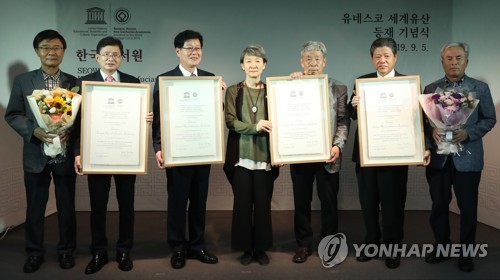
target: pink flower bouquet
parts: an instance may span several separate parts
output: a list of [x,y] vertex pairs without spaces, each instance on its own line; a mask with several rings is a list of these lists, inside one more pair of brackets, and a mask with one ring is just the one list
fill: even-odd
[[[71,91],[62,88],[56,87],[52,90],[34,90],[31,96],[27,97],[31,109],[39,127],[45,130],[46,132],[56,134],[62,133],[73,125],[76,114],[77,115],[81,101],[81,95],[75,93],[78,89]],[[54,158],[58,155],[65,154],[66,148],[65,143],[61,143],[58,136],[53,139],[53,143],[49,144],[45,143],[43,149],[45,154]]]
[[455,154],[459,155],[463,151],[463,147],[460,143],[456,144],[451,143],[453,136],[453,131],[460,129],[464,126],[470,116],[479,102],[479,100],[475,99],[473,93],[459,88],[443,90],[439,89],[435,93],[425,94],[419,96],[419,101],[432,126],[437,128],[440,134],[444,136],[446,141],[437,143],[437,153],[446,155],[449,154]]

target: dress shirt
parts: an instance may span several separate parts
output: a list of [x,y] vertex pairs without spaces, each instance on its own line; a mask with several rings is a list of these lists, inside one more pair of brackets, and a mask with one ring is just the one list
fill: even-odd
[[184,77],[185,76],[192,76],[193,73],[196,76],[198,76],[198,72],[196,67],[195,70],[193,72],[189,72],[189,71],[182,67],[183,66],[179,64],[179,68],[181,71]]
[[[115,82],[119,82],[120,80],[119,81],[119,76],[118,71],[116,71],[111,75],[113,77]],[[101,70],[100,71],[100,72],[103,78],[103,81],[107,81],[107,77],[110,76],[110,75],[109,75],[105,73]]]

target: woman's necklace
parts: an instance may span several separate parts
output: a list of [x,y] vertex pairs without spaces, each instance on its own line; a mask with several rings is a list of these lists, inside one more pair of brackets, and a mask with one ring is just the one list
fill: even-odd
[[249,94],[250,100],[252,105],[251,110],[255,115],[258,111],[257,102],[260,96],[262,87],[260,84],[260,82],[258,83],[259,89],[258,94],[256,98],[255,103],[253,100],[247,85],[245,80],[244,84],[247,88],[247,90]]

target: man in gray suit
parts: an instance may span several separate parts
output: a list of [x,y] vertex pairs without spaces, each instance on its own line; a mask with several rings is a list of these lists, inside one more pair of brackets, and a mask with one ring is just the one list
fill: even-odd
[[[56,135],[51,134],[39,127],[30,108],[26,98],[36,89],[45,89],[50,90],[57,86],[68,89],[74,87],[76,81],[75,77],[59,70],[67,46],[65,39],[55,30],[44,30],[37,34],[33,42],[34,49],[41,62],[41,68],[16,76],[5,115],[5,121],[24,139],[23,152],[23,165],[27,204],[25,228],[26,228],[25,243],[28,257],[23,268],[24,273],[36,272],[44,260],[45,249],[43,244],[44,228],[44,217],[49,194],[49,188],[52,177],[54,180],[60,237],[57,247],[60,267],[64,269],[72,268],[75,264],[72,254],[76,246],[76,224],[74,204],[76,175],[73,170],[73,159],[72,148],[67,147],[65,155],[51,158],[42,152],[43,143],[51,143]],[[69,131],[59,135],[62,144],[69,140]]]
[[[442,65],[446,76],[424,87],[424,94],[434,93],[438,89],[460,88],[475,92],[475,98],[479,100],[479,104],[467,121],[464,127],[453,132],[452,143],[463,145],[463,151],[460,155],[452,154],[447,155],[437,154],[437,143],[446,141],[436,128],[426,125],[426,136],[432,145],[431,163],[426,169],[426,176],[429,184],[432,201],[432,210],[430,218],[430,222],[437,245],[451,244],[449,218],[449,204],[452,198],[451,187],[454,191],[460,211],[460,244],[467,245],[474,245],[477,220],[478,188],[484,163],[482,138],[493,128],[496,122],[496,113],[490,90],[487,84],[464,74],[468,63],[469,47],[466,43],[448,43],[443,46],[441,53]],[[459,269],[468,272],[474,270],[473,257],[462,254],[458,262]],[[447,258],[434,251],[425,258],[427,263],[438,263]]]
[[[294,218],[294,231],[298,248],[291,261],[297,263],[304,263],[311,254],[313,246],[313,231],[311,225],[311,205],[314,181],[316,180],[318,196],[321,202],[321,238],[336,234],[338,230],[338,220],[337,197],[339,189],[339,173],[341,166],[342,152],[347,140],[350,123],[350,115],[347,109],[347,87],[341,82],[332,78],[328,78],[330,113],[330,121],[332,130],[331,139],[330,158],[326,162],[291,164],[290,171],[293,184],[294,203],[295,207]],[[317,41],[308,41],[301,47],[301,57],[300,62],[304,72],[296,72],[291,74],[291,78],[300,78],[306,75],[322,75],[327,62],[327,49],[323,42]]]

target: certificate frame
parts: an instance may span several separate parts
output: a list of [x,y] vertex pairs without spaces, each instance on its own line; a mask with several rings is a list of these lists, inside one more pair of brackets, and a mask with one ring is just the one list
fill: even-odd
[[161,145],[163,161],[163,167],[169,167],[224,163],[225,157],[224,134],[224,120],[222,86],[222,76],[198,76],[194,77],[174,76],[158,76],[160,109]]
[[[272,165],[318,162],[326,162],[330,157],[330,151],[333,139],[331,131],[330,114],[330,99],[329,80],[326,74],[320,75],[306,75],[299,79],[294,79],[289,76],[271,77],[266,78],[267,87],[268,115],[273,127],[270,134],[270,149],[271,161]],[[306,119],[315,125],[304,124]]]
[[[147,174],[148,160],[149,125],[144,118],[150,110],[150,84],[82,81],[81,138],[80,144],[81,154],[82,173],[87,174]],[[119,147],[113,139],[120,139],[117,141],[130,149],[116,149]],[[107,119],[99,118],[106,114],[111,117]],[[99,104],[103,97],[107,104]],[[102,153],[103,149],[109,150],[109,154]],[[113,127],[113,131],[108,130],[107,125]],[[97,137],[104,132],[105,137]],[[135,147],[139,147],[136,152]]]
[[420,75],[413,76],[400,76],[388,78],[374,78],[356,79],[356,92],[360,97],[360,102],[357,109],[358,119],[358,129],[360,164],[362,167],[379,166],[414,165],[424,165],[424,154],[425,148],[423,126],[423,116],[418,97],[421,93],[420,88]]

